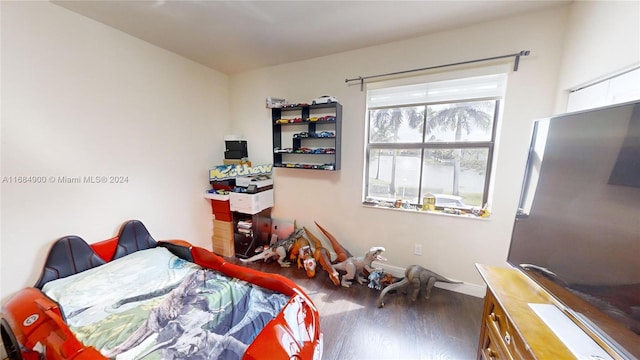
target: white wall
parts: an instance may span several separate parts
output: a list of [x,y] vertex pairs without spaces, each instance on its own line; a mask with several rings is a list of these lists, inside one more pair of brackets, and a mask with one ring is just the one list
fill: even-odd
[[[272,162],[270,111],[264,108],[264,97],[283,97],[292,102],[307,102],[320,95],[335,95],[343,105],[343,137],[342,170],[333,172],[275,169],[275,198],[274,217],[296,219],[298,223],[316,230],[313,220],[317,221],[338,238],[352,253],[361,255],[372,245],[384,246],[390,265],[403,268],[411,264],[419,264],[446,276],[477,285],[482,283],[473,263],[504,264],[508,249],[513,220],[517,205],[532,120],[551,114],[554,104],[563,43],[564,26],[568,13],[567,6],[552,10],[516,17],[403,41],[290,64],[262,69],[232,76],[230,80],[233,131],[245,134],[248,140],[250,158],[257,163]],[[531,55],[521,59],[519,71],[510,75],[497,158],[492,215],[488,221],[361,207],[365,114],[365,93],[361,92],[358,84],[346,85],[344,79],[513,53],[530,49]],[[414,243],[422,244],[424,256],[413,256]]]
[[567,28],[558,93],[557,111],[562,113],[565,109],[568,91],[640,65],[640,1],[591,1],[579,0],[572,4],[567,23]]
[[[2,2],[2,164],[1,245],[1,294],[3,302],[18,289],[35,284],[51,242],[63,235],[75,234],[92,243],[113,236],[123,221],[134,218],[142,221],[156,239],[180,238],[211,249],[212,224],[210,207],[201,194],[208,188],[208,167],[222,161],[223,135],[228,131],[228,78],[224,75],[48,2]],[[127,184],[69,184],[53,183],[47,178],[60,176],[128,176]],[[47,184],[18,184],[6,182],[16,176],[45,176]]]

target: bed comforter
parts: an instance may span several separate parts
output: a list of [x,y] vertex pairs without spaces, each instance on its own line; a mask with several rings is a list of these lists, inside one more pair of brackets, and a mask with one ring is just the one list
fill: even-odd
[[160,246],[134,253],[101,266],[64,278],[48,282],[43,288],[44,293],[59,303],[71,330],[82,343],[95,347],[106,357],[120,359],[240,359],[247,347],[266,324],[277,315],[288,301],[288,297],[183,260]]

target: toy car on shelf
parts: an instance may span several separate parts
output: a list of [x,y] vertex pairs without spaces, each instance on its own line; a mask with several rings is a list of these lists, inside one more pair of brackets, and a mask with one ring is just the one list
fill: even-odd
[[290,103],[283,107],[288,108],[292,108],[308,106],[310,105],[307,103]]
[[298,123],[299,123],[303,122],[302,118],[298,117],[297,118],[281,119],[276,120],[275,123],[278,124]]
[[297,133],[292,136],[295,138],[308,138],[310,137],[310,133],[308,132],[300,132],[302,133]]
[[330,138],[335,137],[335,133],[330,131],[323,131],[318,133],[317,134],[316,132],[314,137],[321,138]]
[[336,98],[332,96],[327,96],[325,95],[312,100],[312,105],[321,104],[338,102],[337,98]]
[[334,121],[336,120],[336,116],[332,115],[328,115],[326,116],[321,117],[316,121]]

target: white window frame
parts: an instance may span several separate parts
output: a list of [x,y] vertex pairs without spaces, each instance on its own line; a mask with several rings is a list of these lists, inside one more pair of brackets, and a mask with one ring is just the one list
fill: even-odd
[[[488,146],[489,152],[487,160],[487,173],[483,193],[483,203],[488,204],[491,200],[491,190],[494,179],[495,166],[492,165],[496,155],[497,143],[497,138],[502,117],[509,72],[509,67],[505,65],[487,67],[440,73],[423,76],[385,81],[366,84],[366,96],[364,154],[362,202],[366,206],[371,204],[367,200],[367,191],[369,175],[369,150],[373,148],[380,148],[379,143],[377,146],[369,143],[370,121],[369,116],[371,108],[377,108],[372,106],[369,97],[370,91],[406,85],[415,85],[477,77],[487,75],[498,75],[503,76],[502,88],[498,91],[498,95],[491,96],[442,98],[425,103],[432,104],[447,102],[473,101],[497,99],[496,114],[493,125],[490,142]],[[403,103],[389,103],[385,104],[379,103],[377,107],[392,106],[398,107],[414,105],[414,101],[410,100]],[[472,147],[479,143],[457,143],[456,148]],[[422,204],[422,199],[425,194],[419,194],[418,199],[418,204],[410,204],[419,208]],[[405,148],[407,144],[395,143],[390,147]],[[424,101],[417,101],[418,104],[424,104]],[[432,148],[430,145],[421,148]],[[385,143],[384,148],[389,148]]]
[[638,100],[640,99],[640,65],[634,67],[620,72],[614,75],[595,81],[590,84],[574,89],[570,90],[568,95],[566,112],[572,112],[621,103]]

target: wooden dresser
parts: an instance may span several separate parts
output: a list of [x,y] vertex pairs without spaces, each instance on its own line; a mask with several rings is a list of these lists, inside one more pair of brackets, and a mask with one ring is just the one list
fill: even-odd
[[[529,303],[559,305],[556,299],[550,296],[543,288],[516,269],[476,265],[487,286],[477,358],[486,360],[493,359],[575,359],[574,355],[531,308]],[[612,353],[614,359],[621,358]]]

